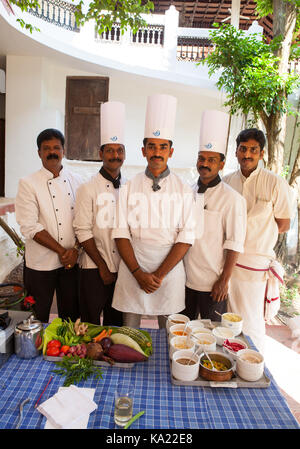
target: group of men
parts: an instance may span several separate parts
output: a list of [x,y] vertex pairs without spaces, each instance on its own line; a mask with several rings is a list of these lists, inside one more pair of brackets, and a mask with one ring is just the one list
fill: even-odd
[[61,164],[64,154],[64,137],[61,132],[51,129],[44,130],[37,138],[38,152],[43,167],[37,172],[20,180],[16,201],[16,216],[22,233],[26,239],[25,248],[24,281],[27,292],[35,298],[35,311],[37,318],[44,322],[48,322],[54,291],[56,295],[59,316],[99,324],[102,312],[104,325],[124,325],[139,328],[142,315],[157,315],[159,327],[164,328],[168,314],[183,313],[193,319],[199,317],[219,321],[219,314],[230,311],[240,314],[244,322],[243,330],[263,353],[265,326],[264,313],[266,290],[271,274],[270,268],[275,259],[274,248],[279,234],[288,231],[292,214],[289,187],[284,179],[259,166],[264,154],[265,137],[262,131],[255,129],[244,130],[237,136],[236,155],[241,169],[221,179],[220,173],[224,167],[229,118],[228,114],[218,111],[206,111],[202,114],[197,164],[198,182],[190,187],[168,168],[168,159],[172,158],[177,99],[168,95],[153,95],[148,97],[142,153],[148,163],[145,171],[126,181],[120,172],[125,158],[125,105],[119,102],[105,102],[101,108],[101,143],[99,154],[102,165],[98,173],[85,183]]

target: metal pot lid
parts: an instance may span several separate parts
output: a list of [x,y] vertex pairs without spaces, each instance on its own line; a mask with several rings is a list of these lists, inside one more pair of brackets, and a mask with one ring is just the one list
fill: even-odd
[[17,324],[17,329],[21,330],[28,331],[39,328],[41,327],[41,323],[38,321],[34,321],[30,318],[28,319],[23,321]]

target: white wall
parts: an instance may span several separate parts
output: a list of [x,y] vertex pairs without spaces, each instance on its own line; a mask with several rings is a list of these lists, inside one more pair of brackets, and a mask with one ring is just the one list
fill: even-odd
[[[64,131],[66,76],[100,76],[102,73],[92,73],[65,66],[50,59],[46,58],[14,56],[8,54],[7,59],[6,126],[6,177],[5,196],[14,198],[16,194],[18,180],[41,167],[36,148],[36,137],[41,130],[50,127],[55,127]],[[121,73],[110,75],[109,90],[109,100],[117,100],[126,103],[126,139],[127,157],[126,164],[144,167],[145,161],[141,153],[147,96],[156,93],[165,93],[176,96],[178,100],[176,127],[174,142],[175,150],[169,167],[180,168],[194,167],[196,159],[201,111],[207,108],[221,109],[221,95],[216,91],[203,90],[199,88],[128,74]]]

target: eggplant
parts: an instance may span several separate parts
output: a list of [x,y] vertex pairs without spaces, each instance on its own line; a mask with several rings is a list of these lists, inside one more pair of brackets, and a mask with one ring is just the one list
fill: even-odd
[[108,350],[113,343],[111,339],[108,337],[106,337],[101,340],[101,345],[105,354],[106,354]]
[[111,345],[107,352],[107,355],[117,362],[130,363],[140,362],[148,360],[147,359],[147,357],[140,352],[139,352],[132,348],[122,344],[115,344]]

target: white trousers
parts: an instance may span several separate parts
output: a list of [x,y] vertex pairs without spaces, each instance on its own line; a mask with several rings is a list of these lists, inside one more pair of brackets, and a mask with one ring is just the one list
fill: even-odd
[[264,352],[265,338],[265,333],[264,306],[266,285],[267,281],[266,280],[254,281],[253,280],[249,281],[242,280],[233,276],[230,281],[229,286],[229,298],[228,307],[229,311],[241,315],[243,319],[243,333],[251,338],[258,351],[262,353]]
[[[139,329],[140,327],[141,320],[142,316],[141,314],[129,313],[123,313],[123,320],[124,326],[133,327],[131,328]],[[159,329],[166,328],[166,323],[167,319],[166,317],[162,315],[158,315],[157,317],[159,328]]]

